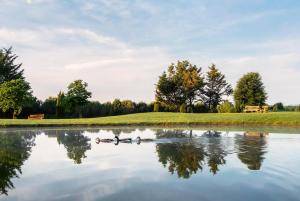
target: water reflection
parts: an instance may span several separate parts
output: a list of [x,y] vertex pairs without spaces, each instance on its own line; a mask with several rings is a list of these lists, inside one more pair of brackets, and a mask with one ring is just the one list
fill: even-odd
[[14,133],[8,134],[0,133],[0,194],[7,194],[9,190],[14,188],[14,184],[11,180],[14,178],[18,178],[22,173],[21,167],[24,163],[30,156],[31,152],[31,148],[34,146],[35,134],[31,132],[24,134],[18,133]]
[[[137,134],[144,138],[143,133],[147,131],[153,140],[148,143],[155,151],[156,163],[159,162],[169,173],[177,175],[178,178],[188,179],[193,175],[206,170],[211,175],[215,175],[220,172],[221,166],[225,166],[227,162],[226,157],[233,154],[242,163],[246,165],[249,170],[260,170],[264,160],[267,148],[267,139],[268,133],[256,132],[247,132],[243,134],[236,134],[230,137],[224,136],[222,132],[211,130],[203,132],[188,130],[155,129],[149,130],[137,130],[133,128],[125,129],[107,129],[101,130],[97,129],[81,130],[45,130],[41,132],[50,139],[55,137],[58,144],[63,146],[67,152],[67,157],[78,165],[83,163],[83,159],[87,158],[87,151],[92,149],[93,138],[100,136],[103,131],[109,137],[117,136],[136,137]],[[30,156],[36,137],[40,132],[27,131],[21,132],[0,133],[0,194],[7,194],[9,190],[15,188],[12,179],[20,177],[22,173],[22,167],[24,163]],[[118,147],[114,146],[109,147],[110,143],[106,143],[103,152],[115,149],[122,148],[122,146],[139,146],[133,141],[132,145],[119,144]],[[98,150],[102,148],[100,144],[95,143],[93,146],[97,146]],[[143,147],[139,150],[142,152]]]
[[204,164],[205,153],[203,145],[200,143],[196,143],[192,141],[181,143],[158,143],[156,146],[156,151],[158,156],[158,160],[162,163],[164,167],[167,167],[169,172],[173,174],[176,172],[179,178],[189,178],[192,174],[196,174],[198,170],[202,170],[203,162]]
[[264,159],[264,156],[266,152],[266,146],[267,144],[265,136],[269,135],[266,133],[262,133],[256,132],[258,133],[246,133],[242,136],[238,135],[237,134],[235,138],[235,142],[237,149],[237,155],[241,162],[247,165],[248,169],[253,170],[260,170],[262,163]]
[[68,131],[49,131],[44,133],[50,137],[56,137],[57,139],[58,144],[62,144],[66,149],[68,158],[72,159],[73,160],[75,164],[80,164],[82,163],[82,159],[86,158],[85,152],[89,150],[91,150],[91,145],[90,140],[92,140],[88,137],[83,135],[84,131],[78,130],[72,130]]

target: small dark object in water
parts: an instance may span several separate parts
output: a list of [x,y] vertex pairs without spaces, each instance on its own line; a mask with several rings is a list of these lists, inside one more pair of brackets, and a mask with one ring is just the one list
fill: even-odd
[[117,142],[130,143],[132,142],[132,138],[127,138],[119,139],[118,135],[117,137],[116,135],[115,138]]
[[136,139],[138,145],[139,144],[142,142],[151,142],[155,140],[153,139],[144,139],[140,138],[140,137],[139,135]]
[[99,144],[101,142],[105,143],[109,143],[114,141],[114,139],[101,139],[97,137],[96,139],[96,143]]

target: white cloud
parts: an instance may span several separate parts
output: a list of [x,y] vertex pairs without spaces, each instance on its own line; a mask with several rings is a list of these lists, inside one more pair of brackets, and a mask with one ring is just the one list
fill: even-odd
[[[36,96],[42,99],[55,95],[61,90],[66,90],[67,84],[76,79],[83,79],[89,83],[89,87],[93,94],[93,99],[105,101],[117,98],[149,101],[153,100],[155,84],[160,74],[171,63],[180,58],[174,58],[164,48],[150,46],[146,47],[133,47],[118,39],[100,34],[87,29],[59,28],[22,29],[20,30],[4,28],[0,28],[0,36],[2,44],[6,46],[12,45],[20,60],[24,65],[26,76],[31,83]],[[269,97],[269,103],[281,101],[287,104],[299,104],[300,98],[298,94],[300,83],[300,53],[298,49],[300,40],[294,39],[286,39],[278,41],[267,41],[263,43],[237,44],[223,48],[233,52],[250,52],[230,57],[201,55],[197,52],[190,57],[180,59],[189,59],[193,63],[204,68],[214,62],[226,75],[230,83],[235,86],[237,80],[244,74],[251,71],[261,72]]]
[[14,30],[2,28],[0,31],[0,35],[4,40],[4,44],[13,46],[16,54],[19,55],[19,62],[22,62],[25,69],[25,75],[31,83],[36,96],[43,99],[49,96],[56,95],[59,90],[66,90],[67,84],[76,79],[82,79],[89,83],[89,88],[93,93],[93,98],[102,101],[113,100],[111,99],[116,98],[151,101],[154,97],[154,85],[158,76],[163,70],[172,60],[164,49],[155,47],[146,47],[142,48],[132,47],[114,38],[105,36],[85,29],[60,28],[52,29],[22,30]]
[[263,81],[265,84],[267,93],[269,94],[268,102],[271,104],[281,101],[287,104],[299,104],[300,98],[298,94],[300,83],[300,70],[293,66],[300,64],[300,54],[291,53],[289,54],[279,54],[247,57],[243,57],[232,59],[222,59],[217,62],[222,68],[223,72],[225,72],[228,78],[234,86],[238,79],[244,74],[248,72],[258,72],[262,75]]

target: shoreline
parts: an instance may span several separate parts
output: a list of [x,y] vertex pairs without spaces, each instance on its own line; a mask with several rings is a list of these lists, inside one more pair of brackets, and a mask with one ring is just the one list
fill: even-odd
[[272,127],[295,128],[300,128],[300,113],[295,112],[283,113],[209,113],[166,113],[141,113],[115,116],[92,118],[62,119],[47,119],[39,120],[17,119],[0,119],[0,128],[37,127],[116,127],[120,126],[143,127],[149,126],[172,127],[246,127]]

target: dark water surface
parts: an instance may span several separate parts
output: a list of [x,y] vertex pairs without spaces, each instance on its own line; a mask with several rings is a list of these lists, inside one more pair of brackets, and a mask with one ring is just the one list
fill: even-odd
[[[33,200],[42,201],[46,200],[65,201],[124,200],[128,201],[159,200],[185,201],[196,200],[222,201],[227,200],[259,201],[276,200],[300,200],[300,134],[291,134],[279,133],[235,131],[230,132],[198,129],[192,130],[143,128],[139,129],[129,128],[101,129],[44,129],[31,130],[17,129],[0,130],[0,200],[19,201]],[[116,135],[123,139],[129,137],[133,139],[139,136],[143,139],[148,138],[154,140],[148,142],[116,143],[96,142],[96,138],[112,138]]]

